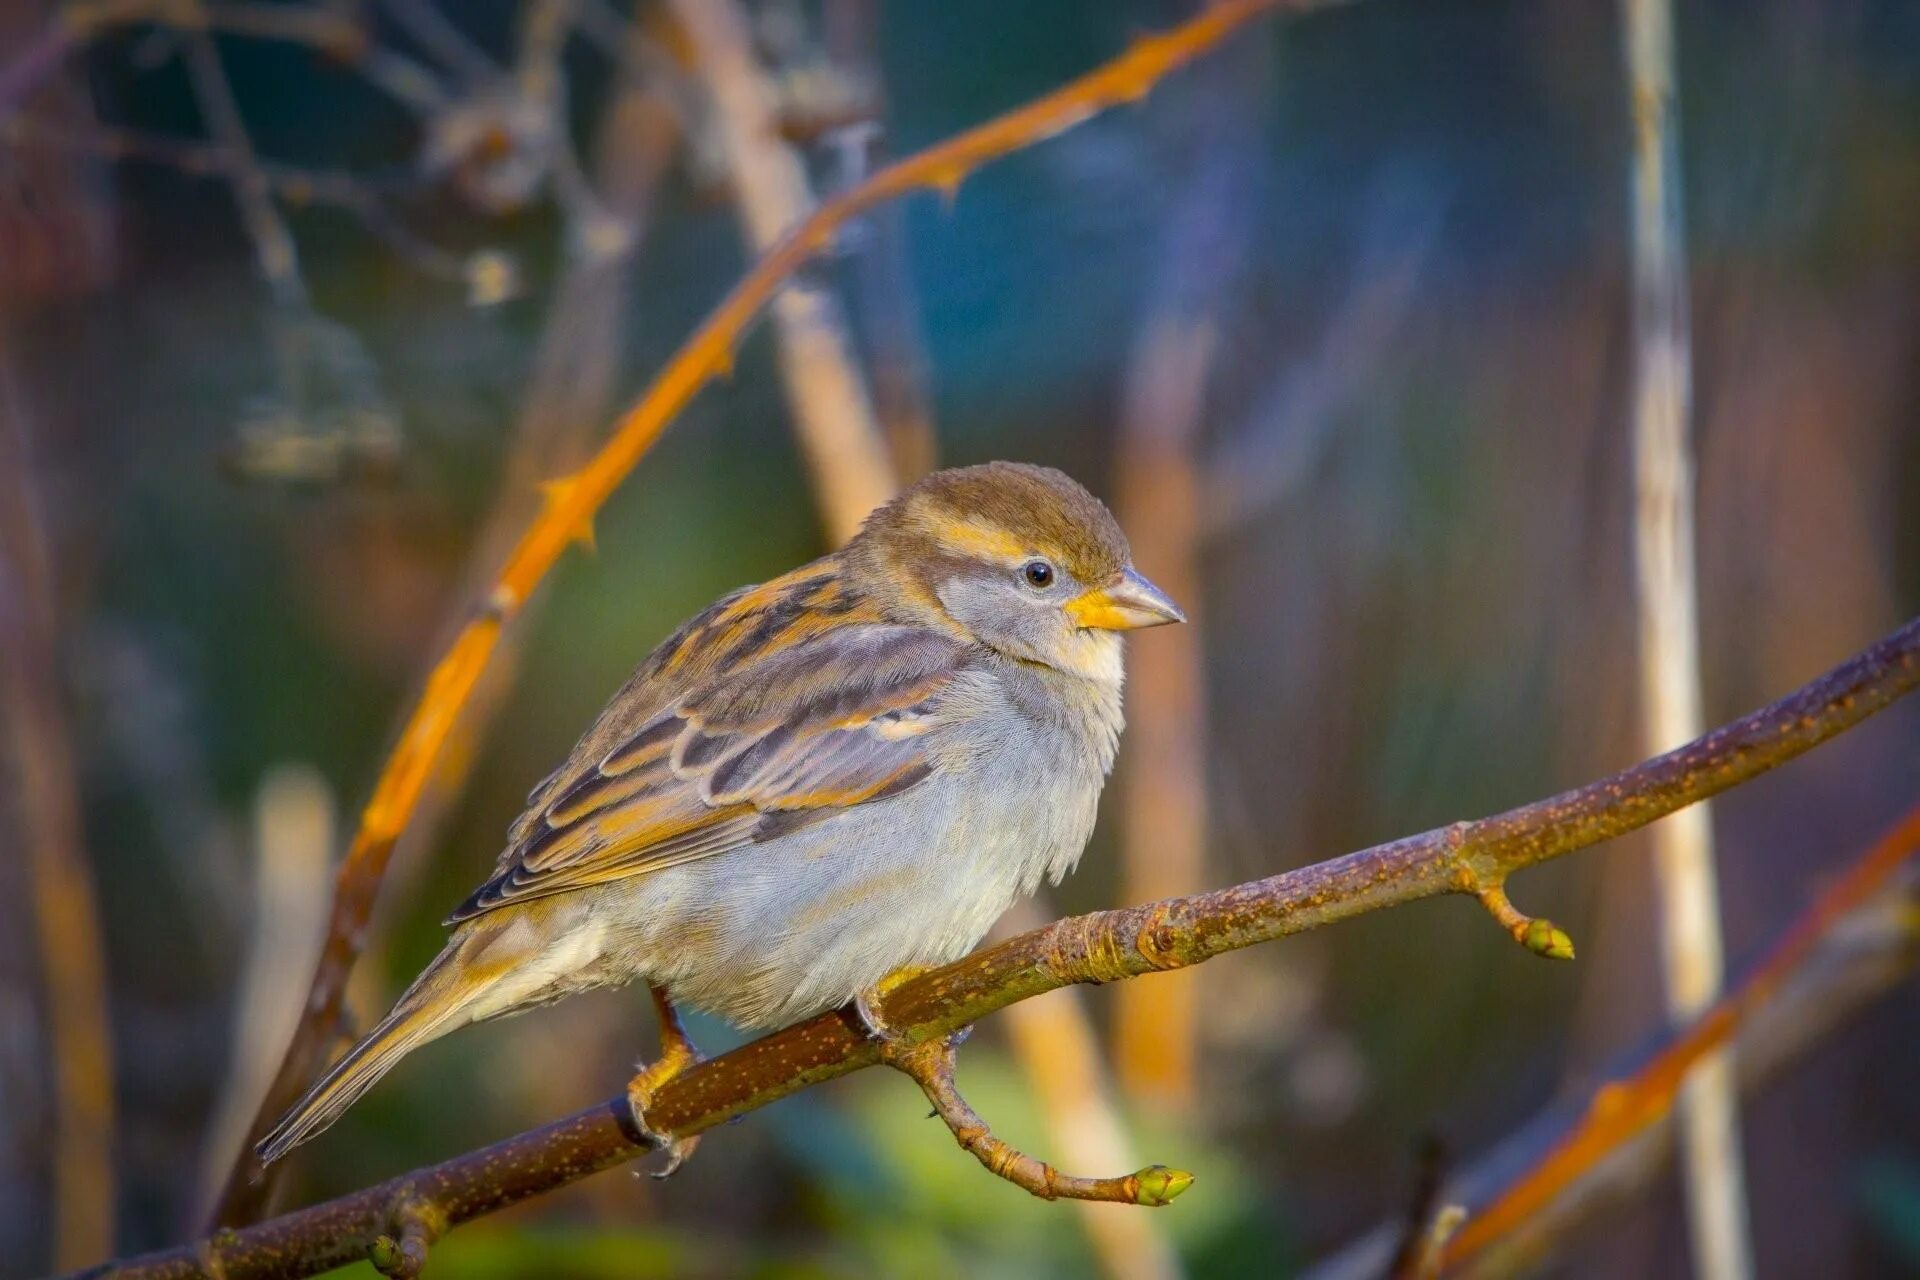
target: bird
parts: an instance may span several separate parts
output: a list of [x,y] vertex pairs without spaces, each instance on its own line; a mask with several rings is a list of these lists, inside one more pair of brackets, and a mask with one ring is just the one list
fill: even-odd
[[714,1013],[744,1029],[774,1028],[853,1002],[876,1034],[887,1034],[871,1010],[889,977],[954,961],[974,948],[1013,901],[1072,871],[1087,844],[1123,725],[1123,632],[1186,620],[1179,607],[1134,567],[1127,539],[1106,506],[1062,471],[1030,464],[999,462],[934,472],[875,510],[845,547],[765,583],[729,593],[680,627],[645,658],[557,769],[532,790],[490,877],[450,915],[448,943],[376,1026],[329,1069],[256,1145],[264,1165],[328,1127],[409,1052],[459,1027],[529,1010],[590,989],[645,980],[660,1016],[662,1052],[628,1089],[636,1126],[654,1089],[698,1057],[678,1017],[682,1005]]

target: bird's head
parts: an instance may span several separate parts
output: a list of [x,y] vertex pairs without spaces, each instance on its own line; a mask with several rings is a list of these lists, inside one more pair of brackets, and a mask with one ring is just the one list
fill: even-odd
[[1071,478],[1053,468],[998,462],[933,473],[872,514],[848,552],[863,566],[890,608],[931,623],[957,628],[976,641],[1015,658],[1098,679],[1120,679],[1120,632],[1186,620],[1178,606],[1133,567],[1127,540],[1105,506]]

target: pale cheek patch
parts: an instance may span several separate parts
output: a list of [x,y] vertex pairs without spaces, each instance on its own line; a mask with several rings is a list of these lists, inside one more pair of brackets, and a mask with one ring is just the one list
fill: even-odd
[[1118,633],[1107,631],[1074,630],[1068,633],[1060,657],[1060,665],[1064,669],[1098,682],[1117,684],[1124,679],[1122,640]]

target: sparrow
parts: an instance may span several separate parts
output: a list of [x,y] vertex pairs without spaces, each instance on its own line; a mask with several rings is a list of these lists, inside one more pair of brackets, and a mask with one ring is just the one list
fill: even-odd
[[864,1013],[888,976],[947,963],[971,951],[1015,898],[1062,879],[1081,858],[1122,728],[1123,632],[1184,620],[1181,610],[1133,567],[1127,540],[1103,503],[1057,469],[1002,462],[935,472],[875,511],[846,547],[771,581],[728,594],[678,629],[643,661],[559,768],[533,789],[491,876],[450,916],[450,940],[382,1021],[330,1069],[258,1144],[268,1163],[325,1129],[410,1051],[459,1027],[520,1012],[590,989],[645,980],[661,1016],[663,1055],[631,1091],[638,1125],[647,1091],[697,1057],[678,1022],[679,1005],[703,1009],[745,1028],[773,1028],[855,1001]]

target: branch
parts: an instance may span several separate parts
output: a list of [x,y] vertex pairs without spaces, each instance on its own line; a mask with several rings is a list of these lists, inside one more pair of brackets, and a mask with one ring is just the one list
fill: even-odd
[[[1199,963],[1216,955],[1399,904],[1448,893],[1477,894],[1519,870],[1610,839],[1758,776],[1859,723],[1920,684],[1919,618],[1787,697],[1676,750],[1596,782],[1483,819],[1444,827],[1290,872],[1192,897],[1070,918],[902,982],[880,997],[877,1012],[884,1023],[917,1043],[948,1035],[1005,1006],[1069,984],[1106,982]],[[448,1227],[544,1193],[637,1156],[649,1148],[629,1113],[625,1091],[604,1103],[526,1134],[325,1203],[95,1272],[130,1277],[300,1277],[357,1260],[394,1233],[401,1215],[431,1205],[437,1223]],[[676,1076],[653,1093],[643,1121],[654,1134],[686,1139],[807,1087],[880,1063],[883,1052],[851,1009],[843,1008],[762,1038]]]
[[[504,260],[499,252],[483,250],[464,255],[441,248],[408,229],[391,210],[388,195],[402,185],[340,169],[312,169],[251,155],[242,155],[218,143],[111,127],[87,127],[32,116],[0,114],[0,141],[79,152],[111,160],[159,165],[189,177],[217,179],[236,185],[250,176],[263,183],[273,198],[293,207],[330,206],[345,212],[410,266],[433,278],[464,283],[476,295],[486,287],[481,274]],[[416,181],[410,174],[406,186]]]
[[[1257,16],[1276,9],[1307,10],[1336,0],[1232,0],[1162,35],[1143,38],[1115,60],[1043,97],[894,164],[822,205],[755,265],[683,345],[585,468],[546,486],[547,503],[525,532],[481,602],[433,669],[377,782],[337,878],[326,943],[317,962],[304,1017],[252,1127],[254,1138],[297,1096],[327,1059],[347,976],[360,949],[385,868],[465,703],[488,665],[505,625],[519,614],[531,593],[571,543],[590,538],[592,517],[695,393],[732,366],[733,352],[748,325],[793,273],[830,247],[836,228],[877,205],[915,191],[953,192],[974,167],[1047,138],[1116,104],[1139,100],[1164,76],[1200,56]],[[233,1183],[245,1183],[260,1172],[250,1151],[235,1168]]]
[[[1439,1259],[1446,1274],[1506,1276],[1533,1269],[1582,1222],[1646,1188],[1670,1151],[1672,1107],[1681,1080],[1702,1055],[1737,1041],[1740,1084],[1752,1090],[1821,1038],[1830,1027],[1890,990],[1920,961],[1920,916],[1914,915],[1910,872],[1905,894],[1888,892],[1920,849],[1920,806],[1914,807],[1799,917],[1733,991],[1693,1023],[1665,1033],[1653,1052],[1641,1052],[1600,1083],[1573,1110],[1557,1105],[1498,1146],[1432,1198],[1473,1206],[1472,1215]],[[1374,1280],[1392,1254],[1403,1225],[1387,1222],[1307,1271],[1308,1280]]]

